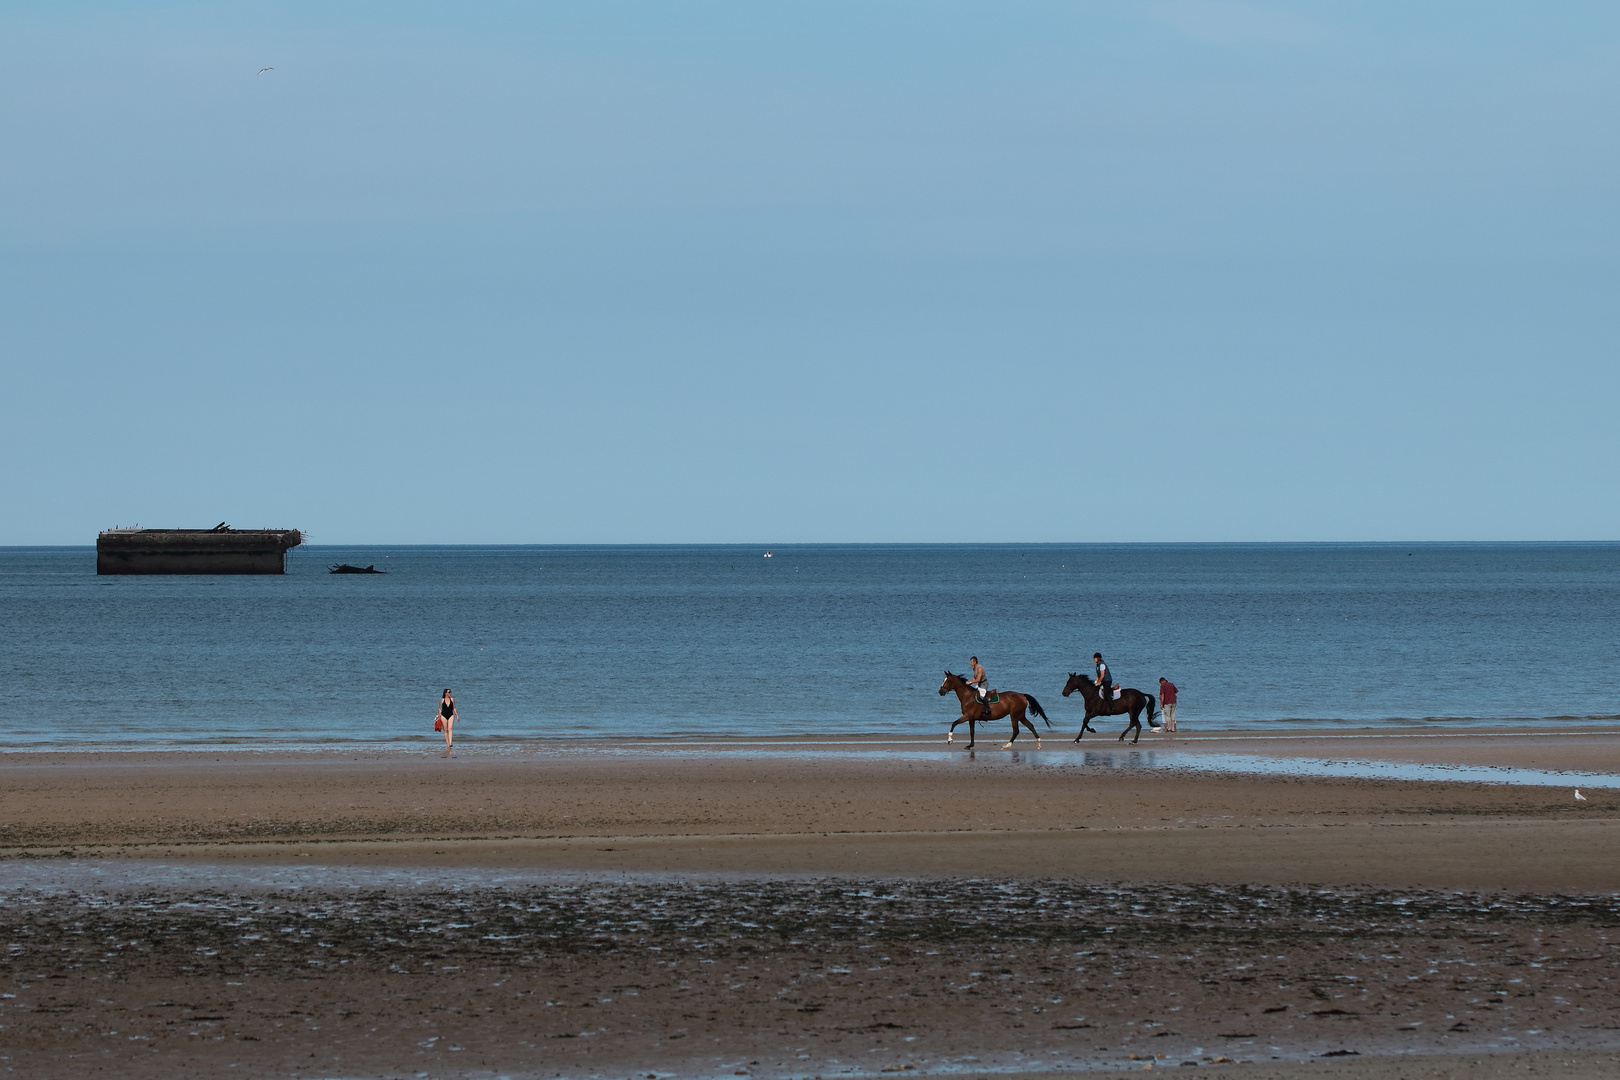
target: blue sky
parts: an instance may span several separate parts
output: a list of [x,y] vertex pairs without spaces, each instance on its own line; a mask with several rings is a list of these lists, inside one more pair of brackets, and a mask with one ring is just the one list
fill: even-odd
[[4,4],[0,16],[0,544],[85,543],[111,524],[297,526],[328,543],[1549,539],[1619,538],[1620,8],[1610,3],[901,3],[679,3]]

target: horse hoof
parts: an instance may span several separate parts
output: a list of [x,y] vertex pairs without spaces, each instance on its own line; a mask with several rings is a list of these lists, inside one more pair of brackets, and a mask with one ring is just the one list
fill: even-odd
[[1002,745],[1001,749],[1010,749],[1014,746],[1012,742],[1009,742]]
[[1040,738],[1037,738],[1036,745],[1039,750],[1042,744]]
[[948,746],[954,743],[953,734],[949,733],[948,732],[946,741]]

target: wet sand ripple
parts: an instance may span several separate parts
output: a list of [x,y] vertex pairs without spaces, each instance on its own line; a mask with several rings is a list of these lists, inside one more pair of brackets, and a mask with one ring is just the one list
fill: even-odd
[[936,1072],[1308,1058],[1341,1051],[1371,1054],[1620,1046],[1620,999],[1612,992],[1620,936],[1620,896],[1084,884],[1065,881],[764,880],[689,882],[564,881],[506,887],[306,890],[246,894],[197,890],[14,892],[0,915],[7,1065],[30,1076],[65,1076],[94,1061],[130,1076],[229,1071],[234,1075],[380,1075],[403,1070],[461,1074],[477,1067],[562,1072],[806,1075],[905,1069]]

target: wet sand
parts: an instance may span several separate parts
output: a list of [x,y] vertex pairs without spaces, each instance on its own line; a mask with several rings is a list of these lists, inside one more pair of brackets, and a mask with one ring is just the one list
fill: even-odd
[[[0,927],[10,950],[0,964],[0,1069],[31,1076],[861,1075],[886,1071],[961,1073],[1219,1065],[1259,1076],[1619,1076],[1620,790],[1595,788],[1578,804],[1570,787],[1226,774],[1141,760],[1088,741],[1014,752],[875,740],[538,744],[523,748],[471,747],[455,759],[396,752],[0,755]],[[1173,740],[1147,734],[1136,753],[1177,760],[1203,753],[1620,773],[1620,734],[1327,733],[1283,740],[1188,732]]]
[[[1298,758],[1355,759],[1374,761],[1608,773],[1620,772],[1620,733],[1574,725],[1567,731],[1497,729],[1437,730],[1432,728],[1391,731],[1386,729],[1296,731],[1270,736],[1239,732],[1181,732],[1174,737],[1175,744],[1200,751],[1239,753]],[[1157,745],[1164,745],[1161,737],[1155,737]]]
[[[0,759],[0,853],[100,857],[531,867],[554,870],[978,875],[1102,880],[1600,890],[1620,889],[1620,789],[1590,788],[1578,803],[1571,787],[1462,782],[1421,783],[1369,778],[1236,775],[1130,764],[1147,756],[1178,763],[1199,755],[1265,752],[1280,761],[1316,751],[1324,742],[1315,736],[1297,740],[1159,739],[1151,750],[1047,742],[1041,751],[964,750],[940,745],[827,741],[810,750],[782,744],[551,745],[506,754],[470,749],[452,760],[425,753],[10,755]],[[1492,734],[1470,739],[1358,739],[1356,756],[1442,753],[1507,765],[1620,771],[1620,735],[1518,737]]]

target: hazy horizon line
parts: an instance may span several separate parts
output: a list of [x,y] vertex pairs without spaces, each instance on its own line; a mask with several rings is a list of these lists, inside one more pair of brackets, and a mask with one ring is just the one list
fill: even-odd
[[[304,550],[369,548],[384,549],[460,548],[475,549],[522,548],[572,549],[577,548],[627,549],[640,548],[756,548],[760,549],[825,548],[1017,547],[1358,546],[1599,546],[1620,544],[1620,538],[1585,539],[1555,538],[1510,539],[1394,539],[1115,540],[999,541],[972,540],[824,541],[535,541],[433,542],[364,541],[304,543],[288,551]],[[0,550],[95,550],[95,543],[65,544],[0,544]]]

